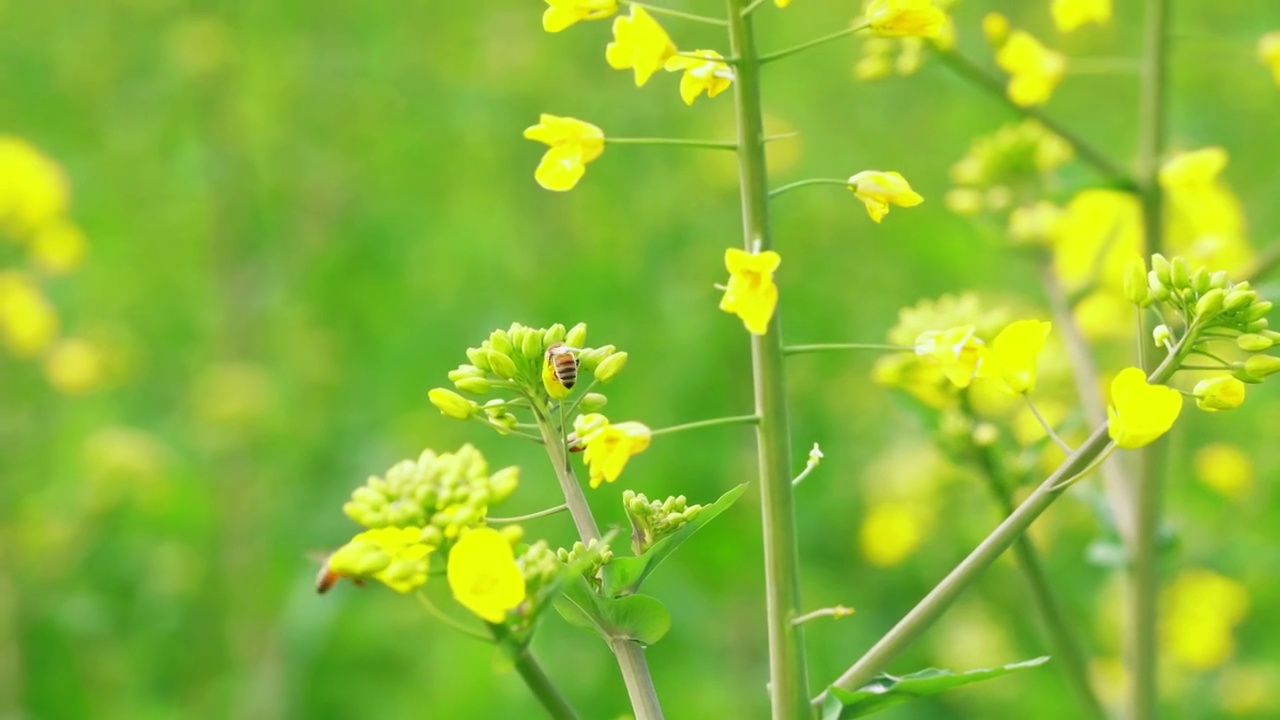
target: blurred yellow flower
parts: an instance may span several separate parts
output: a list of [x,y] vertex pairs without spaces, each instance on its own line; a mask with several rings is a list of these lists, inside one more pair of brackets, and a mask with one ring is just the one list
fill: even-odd
[[998,47],[1005,41],[1011,29],[1010,22],[1006,16],[997,12],[989,12],[982,18],[982,29],[985,39],[994,47]]
[[1125,271],[1130,259],[1142,251],[1142,225],[1140,207],[1133,194],[1110,190],[1090,189],[1076,194],[1067,204],[1055,227],[1054,255],[1053,259],[1054,271],[1069,292],[1092,285],[1120,292],[1123,288]]
[[46,376],[53,387],[63,393],[73,395],[86,393],[100,386],[106,375],[105,360],[101,351],[95,344],[82,339],[68,338],[55,344],[43,361]]
[[1225,149],[1218,146],[1178,154],[1163,164],[1159,171],[1159,182],[1169,192],[1180,192],[1201,190],[1213,183],[1225,168],[1229,158]]
[[1246,617],[1249,607],[1249,596],[1244,586],[1237,581],[1208,570],[1192,568],[1181,571],[1165,591],[1161,625],[1164,644],[1171,659],[1190,670],[1208,670],[1224,664],[1235,652],[1234,628]]
[[914,355],[906,353],[895,353],[880,357],[873,366],[872,375],[873,381],[882,386],[898,388],[908,393],[927,406],[936,409],[942,409],[955,404],[957,398],[955,385],[951,384],[938,366],[925,363]]
[[1008,233],[1011,240],[1019,244],[1050,244],[1055,235],[1057,224],[1063,214],[1063,210],[1048,200],[1039,200],[1034,202],[1014,208],[1009,215],[1008,226]]
[[526,586],[524,577],[516,561],[510,544],[503,534],[490,528],[478,528],[464,532],[450,551],[447,563],[447,579],[455,600],[488,623],[501,623],[508,612],[518,606],[526,599]]
[[897,501],[877,503],[870,508],[859,529],[858,542],[861,553],[870,564],[880,567],[891,567],[899,564],[908,558],[918,549],[928,532],[931,519],[918,503]]
[[1253,463],[1248,454],[1238,446],[1223,441],[1204,446],[1195,452],[1192,463],[1195,475],[1201,483],[1223,496],[1238,500],[1249,494],[1253,487],[1254,477]]
[[778,8],[785,8],[789,6],[792,0],[774,0],[775,4]]
[[777,252],[769,251],[754,254],[735,248],[728,248],[725,253],[725,264],[730,277],[718,309],[737,315],[750,333],[757,335],[766,334],[778,302],[778,290],[772,275],[780,264],[780,257]]
[[1049,49],[1024,30],[1013,30],[996,55],[997,65],[1011,75],[1007,90],[1009,98],[1016,104],[1025,107],[1045,104],[1066,72],[1066,57],[1060,53]]
[[1280,86],[1280,31],[1273,31],[1263,36],[1259,41],[1257,48],[1259,58],[1271,71],[1275,82]]
[[1253,261],[1254,252],[1247,241],[1244,215],[1240,201],[1223,180],[1222,174],[1230,158],[1222,147],[1210,147],[1177,155],[1163,165],[1159,174],[1160,183],[1166,190],[1166,229],[1165,246],[1168,252],[1184,256],[1194,265],[1201,264],[1231,272],[1242,270]]
[[1016,394],[1025,394],[1034,390],[1036,382],[1036,359],[1042,349],[1051,329],[1051,323],[1037,320],[1021,320],[1010,324],[995,337],[988,350],[980,351],[980,360],[977,372],[978,377],[989,377],[1002,379],[1009,390]]
[[1236,409],[1245,401],[1246,391],[1244,383],[1235,377],[1229,375],[1205,379],[1198,382],[1193,390],[1193,394],[1197,396],[1196,403],[1200,409],[1210,412]]
[[548,7],[544,12],[542,20],[543,28],[548,32],[559,32],[583,20],[596,20],[608,17],[616,13],[618,9],[618,0],[546,0]]
[[59,322],[55,310],[35,282],[27,275],[13,271],[0,272],[0,338],[14,356],[31,357],[41,354],[56,338],[59,331]]
[[[692,105],[698,96],[704,92],[712,99],[729,87],[735,78],[734,70],[723,61],[723,56],[713,50],[696,50],[686,55],[678,55],[670,57],[665,64],[666,71],[684,71],[680,84],[680,94],[686,105]],[[687,55],[697,55],[701,60]]]
[[677,52],[676,46],[659,23],[641,7],[632,4],[630,16],[616,18],[613,25],[614,41],[606,46],[606,60],[613,69],[633,69],[637,87],[644,85],[654,73],[663,68],[665,62]]
[[1081,334],[1085,339],[1094,342],[1107,339],[1124,340],[1131,337],[1135,326],[1135,316],[1134,307],[1124,296],[1109,288],[1103,288],[1090,293],[1079,300],[1073,309],[1072,313]]
[[554,191],[566,191],[573,188],[585,172],[585,165],[602,155],[604,147],[604,133],[598,126],[573,118],[542,114],[539,123],[524,130],[524,138],[544,143],[549,146],[535,172],[535,179],[543,188]]
[[1251,718],[1274,717],[1280,716],[1280,701],[1273,689],[1280,685],[1280,666],[1272,662],[1255,664],[1233,663],[1222,670],[1217,686],[1219,707],[1230,716]]
[[423,530],[417,527],[385,527],[361,532],[345,545],[333,553],[328,560],[328,568],[342,577],[355,578],[371,577],[402,593],[407,593],[424,584],[428,576],[428,559],[434,547],[423,542]]
[[975,336],[975,327],[971,325],[962,325],[939,331],[926,331],[916,338],[914,345],[916,354],[926,362],[937,366],[954,385],[960,388],[967,388],[978,368],[981,357],[982,341]]
[[596,488],[606,481],[612,483],[620,476],[630,457],[644,451],[650,445],[651,431],[645,424],[637,422],[610,423],[603,415],[594,413],[577,417],[574,424],[579,443],[585,447],[584,460],[588,466],[590,487]]
[[1112,0],[1053,0],[1051,11],[1055,25],[1060,32],[1070,32],[1089,22],[1104,24],[1110,21],[1112,10]]
[[872,0],[866,11],[866,21],[873,34],[889,37],[938,37],[947,19],[945,13],[933,5],[932,0]]
[[865,204],[868,214],[878,224],[889,211],[890,204],[906,207],[913,207],[923,202],[923,197],[914,191],[902,175],[896,172],[862,171],[850,177],[848,183],[850,190]]
[[37,267],[49,274],[56,275],[66,274],[79,266],[87,252],[87,244],[81,230],[72,223],[59,217],[41,226],[34,232],[29,243],[29,251],[31,259]]
[[16,137],[0,135],[0,232],[23,237],[65,213],[69,202],[69,187],[60,167],[26,142]]
[[1136,367],[1128,367],[1117,374],[1111,384],[1111,403],[1108,409],[1109,422],[1108,433],[1118,447],[1131,449],[1142,447],[1154,441],[1170,429],[1180,412],[1182,405],[1182,396],[1174,389],[1160,385],[1149,384],[1143,371]]

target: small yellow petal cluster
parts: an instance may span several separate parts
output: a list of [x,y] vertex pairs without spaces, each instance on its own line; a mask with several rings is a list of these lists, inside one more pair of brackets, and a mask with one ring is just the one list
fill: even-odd
[[524,576],[515,559],[511,545],[503,534],[490,528],[478,528],[463,532],[449,553],[447,564],[447,580],[457,602],[490,624],[502,622],[508,612],[521,604],[526,599],[526,585]]
[[544,12],[542,20],[544,29],[548,32],[559,32],[581,21],[602,19],[614,15],[618,9],[618,0],[546,0],[548,7]]
[[14,137],[0,135],[0,231],[21,238],[64,215],[69,202],[69,187],[65,176],[57,165],[25,141]]
[[602,155],[604,147],[604,133],[599,127],[575,118],[541,114],[539,124],[526,129],[523,134],[525,138],[549,145],[535,172],[535,179],[543,188],[554,191],[566,191],[572,189],[585,173],[585,165]]
[[665,63],[665,70],[670,71],[684,71],[680,84],[680,95],[686,105],[692,105],[698,96],[705,92],[709,98],[714,98],[730,86],[736,77],[733,69],[723,61],[723,56],[713,50],[700,49],[687,54],[671,56]]
[[39,355],[54,342],[59,332],[59,320],[53,307],[34,280],[25,274],[14,271],[0,272],[0,339],[15,356],[27,358]]
[[917,356],[938,367],[955,386],[961,388],[968,387],[977,370],[981,357],[982,341],[975,336],[975,327],[971,325],[962,325],[939,331],[926,331],[916,338],[914,345]]
[[1235,409],[1244,403],[1246,392],[1245,383],[1231,375],[1209,378],[1199,381],[1193,389],[1193,393],[1196,397],[1196,403],[1199,408],[1208,412],[1216,412]]
[[60,341],[51,348],[44,361],[44,368],[46,376],[52,386],[64,394],[73,395],[83,394],[95,389],[101,385],[107,374],[107,362],[102,349],[96,344],[83,339],[69,338]]
[[1196,451],[1192,463],[1196,477],[1200,482],[1216,492],[1228,498],[1239,500],[1248,495],[1252,490],[1255,478],[1253,463],[1249,455],[1238,446],[1223,442],[1208,444]]
[[1021,320],[1010,324],[993,340],[989,349],[982,353],[977,377],[993,377],[1002,379],[1009,390],[1016,394],[1025,394],[1034,390],[1037,378],[1036,359],[1042,349],[1051,329],[1051,323],[1037,320]]
[[923,197],[914,191],[902,175],[896,172],[868,171],[858,172],[847,180],[849,189],[865,204],[868,214],[874,222],[879,223],[889,211],[890,204],[906,207],[913,207],[923,202]]
[[1189,670],[1202,671],[1213,669],[1227,662],[1235,654],[1234,628],[1248,616],[1250,600],[1247,590],[1240,582],[1206,569],[1190,568],[1180,572],[1164,592],[1161,617],[1162,644],[1173,662]]
[[1280,86],[1280,30],[1265,34],[1259,41],[1257,48],[1259,58],[1271,71],[1275,82]]
[[633,69],[637,87],[644,85],[654,73],[663,68],[668,59],[676,54],[677,48],[660,24],[647,12],[637,5],[632,5],[630,15],[616,18],[613,25],[614,41],[606,46],[606,62],[615,69]]
[[1054,23],[1058,30],[1062,32],[1070,32],[1089,22],[1095,22],[1099,24],[1105,24],[1110,21],[1112,12],[1112,0],[1053,0],[1051,10]]
[[341,577],[356,578],[371,577],[402,593],[408,593],[427,582],[429,557],[435,547],[423,541],[423,529],[418,527],[384,527],[361,532],[345,545],[331,555],[328,561],[328,569]]
[[1015,104],[1024,107],[1041,105],[1047,102],[1066,72],[1066,57],[1061,53],[1048,49],[1030,34],[1022,30],[1013,30],[995,55],[997,65],[1011,75],[1006,93]]
[[862,555],[870,564],[879,567],[892,567],[900,564],[909,558],[921,545],[932,527],[932,514],[922,503],[895,500],[877,502],[870,508],[859,529],[858,544]]
[[921,37],[934,38],[938,37],[947,21],[947,16],[929,0],[873,0],[867,7],[865,19],[872,32],[878,35],[888,37]]
[[1111,385],[1111,403],[1108,409],[1109,422],[1108,433],[1118,447],[1130,449],[1140,448],[1153,442],[1169,430],[1181,411],[1183,398],[1176,390],[1160,385],[1150,385],[1141,368],[1129,367],[1117,374]]
[[730,277],[719,307],[723,311],[735,314],[741,319],[749,332],[756,335],[765,335],[778,303],[778,290],[772,276],[782,262],[777,252],[768,251],[752,254],[736,248],[728,248],[725,253],[725,264]]
[[588,466],[590,487],[596,488],[606,481],[611,483],[617,480],[631,456],[638,454],[650,446],[651,430],[640,422],[611,423],[603,415],[593,413],[577,417],[574,426],[579,445],[584,446],[584,460]]

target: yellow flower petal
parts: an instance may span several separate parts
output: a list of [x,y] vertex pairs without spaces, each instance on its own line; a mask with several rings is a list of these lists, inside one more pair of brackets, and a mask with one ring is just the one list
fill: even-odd
[[695,50],[689,55],[696,55],[706,59],[702,60],[684,55],[673,56],[665,62],[665,69],[669,71],[684,71],[680,85],[681,99],[688,105],[692,105],[695,99],[704,92],[710,97],[714,97],[729,87],[735,77],[733,70],[728,64],[722,62],[723,58],[719,53],[713,50]]
[[1216,412],[1238,408],[1245,401],[1246,391],[1245,384],[1237,378],[1228,375],[1204,379],[1197,383],[1193,390],[1193,394],[1197,396],[1196,403],[1199,408],[1208,412]]
[[615,482],[620,475],[630,457],[647,449],[651,438],[651,431],[647,426],[637,422],[609,423],[602,415],[594,414],[580,418],[575,427],[580,442],[585,445],[584,460],[588,466],[590,487],[595,488],[604,482]]
[[633,69],[637,87],[644,85],[654,73],[663,68],[667,60],[677,52],[677,48],[660,24],[644,9],[632,4],[630,16],[616,17],[613,26],[614,41],[606,45],[606,62],[615,69]]
[[488,623],[501,623],[508,612],[518,606],[526,599],[526,586],[524,577],[516,561],[510,544],[500,532],[489,528],[478,528],[464,532],[450,551],[447,563],[447,579],[455,600]]
[[752,254],[736,248],[728,248],[725,254],[725,264],[730,274],[730,278],[719,306],[721,310],[735,314],[741,319],[749,332],[758,335],[765,335],[776,308],[779,293],[772,277],[782,260],[776,252],[768,251]]
[[1030,34],[1022,30],[1014,30],[996,54],[996,64],[1011,75],[1007,93],[1013,102],[1024,107],[1045,104],[1066,72],[1066,58],[1061,53],[1048,49]]
[[1108,409],[1109,422],[1108,433],[1118,447],[1132,449],[1148,445],[1169,430],[1179,414],[1182,406],[1182,396],[1174,389],[1159,385],[1150,385],[1141,369],[1130,366],[1118,373],[1111,385],[1111,404]]
[[1070,32],[1089,22],[1095,22],[1099,24],[1105,24],[1110,21],[1112,10],[1112,0],[1053,0],[1051,11],[1055,25],[1060,32]]
[[585,165],[602,154],[604,147],[604,133],[599,127],[574,118],[542,114],[538,124],[524,130],[524,137],[550,146],[535,171],[535,180],[546,189],[556,191],[566,191],[572,189],[585,173]]
[[996,377],[1002,379],[1010,390],[1017,394],[1025,394],[1034,390],[1036,382],[1036,359],[1044,344],[1051,329],[1051,323],[1037,320],[1022,320],[1012,323],[1000,332],[992,342],[989,352],[984,354],[978,376],[983,377]]
[[595,20],[604,18],[615,14],[618,9],[617,0],[546,0],[548,7],[544,12],[543,19],[543,28],[548,32],[559,32],[583,20]]
[[923,197],[913,191],[903,176],[897,172],[863,171],[849,177],[848,184],[850,189],[866,206],[869,216],[878,224],[888,212],[890,204],[906,207],[910,207],[923,203]]
[[866,20],[872,32],[878,35],[888,37],[938,37],[947,19],[946,15],[929,0],[874,0],[867,6]]

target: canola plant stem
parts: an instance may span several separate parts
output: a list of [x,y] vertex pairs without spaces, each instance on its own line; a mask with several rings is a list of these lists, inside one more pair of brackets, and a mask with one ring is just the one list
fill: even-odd
[[513,657],[516,670],[549,715],[555,720],[578,720],[578,715],[566,699],[553,684],[540,665],[526,648]]
[[651,435],[655,436],[695,429],[725,425],[757,424],[760,418],[757,414],[723,417],[687,423],[654,430],[651,431]]
[[[799,720],[813,716],[808,701],[808,679],[802,632],[791,622],[800,615],[799,563],[790,469],[791,455],[785,389],[784,362],[779,314],[775,312],[764,336],[751,335],[753,387],[758,422],[757,434],[764,554],[764,576],[769,657],[769,691],[773,720]],[[727,0],[731,54],[739,59],[734,92],[744,244],[748,252],[771,249],[772,241],[768,212],[768,192],[760,76],[761,61],[756,48],[751,17],[743,12],[747,0]]]
[[811,178],[790,183],[768,191],[770,199],[774,198],[792,190],[813,185],[841,185],[847,188],[849,184],[847,179],[839,178]]
[[604,137],[605,144],[620,145],[626,144],[635,145],[652,145],[678,146],[707,149],[737,150],[737,143],[732,142],[675,138],[646,137],[642,138],[632,138]]
[[[564,434],[558,431],[550,417],[550,409],[544,404],[537,404],[534,409],[535,418],[541,430],[547,453],[554,467],[567,505],[573,518],[581,541],[587,545],[600,541],[601,535],[581,486],[569,463],[567,447]],[[642,648],[636,643],[625,639],[616,638],[609,640],[609,646],[616,658],[629,695],[635,720],[662,720],[663,714]]]
[[866,23],[853,25],[795,46],[771,53],[758,56],[758,63],[762,65],[771,62],[787,57],[791,55],[853,34],[868,27]]

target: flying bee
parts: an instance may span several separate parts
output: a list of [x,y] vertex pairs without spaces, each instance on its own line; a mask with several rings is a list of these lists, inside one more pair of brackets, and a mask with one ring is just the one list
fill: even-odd
[[[325,556],[315,582],[316,590],[318,594],[325,594],[336,584],[346,576],[340,574],[332,570],[329,564],[327,556]],[[360,578],[347,578],[359,587],[364,587],[364,581]]]
[[565,389],[572,389],[576,383],[578,372],[578,363],[577,354],[581,350],[566,346],[562,343],[554,343],[547,347],[545,352],[546,362],[550,365],[557,380]]

